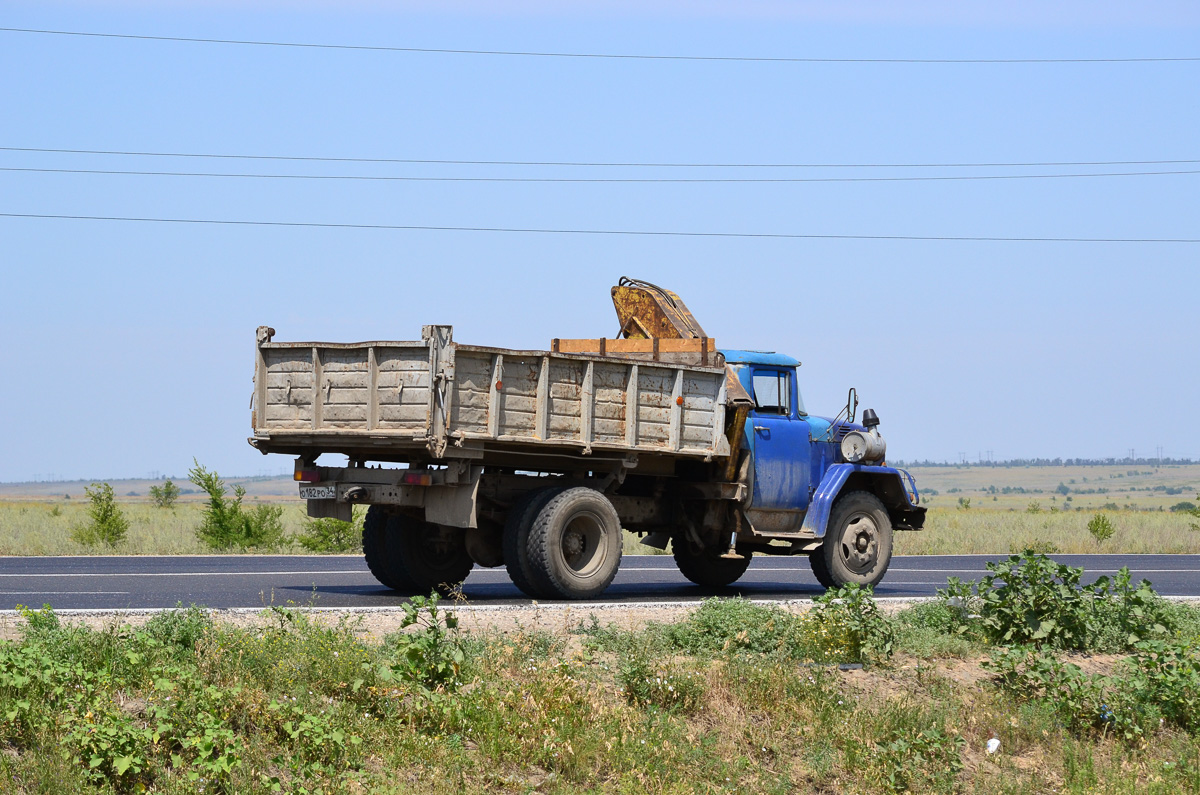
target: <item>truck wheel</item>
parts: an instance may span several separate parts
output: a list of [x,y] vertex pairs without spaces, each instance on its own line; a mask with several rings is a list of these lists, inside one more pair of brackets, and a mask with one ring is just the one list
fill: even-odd
[[375,578],[382,584],[391,589],[399,591],[409,591],[414,587],[402,567],[397,564],[399,554],[397,542],[401,532],[399,516],[389,515],[383,507],[378,505],[370,505],[364,520],[362,540],[364,556],[369,569]]
[[820,585],[826,588],[830,588],[835,587],[835,583],[830,573],[825,560],[823,548],[809,554],[809,560],[811,569],[815,577]]
[[[372,506],[364,523],[364,551],[369,568],[381,583],[403,593],[424,595],[436,590],[445,595],[463,583],[474,564],[466,550],[463,529],[443,527],[402,515],[387,516]],[[382,518],[372,522],[373,512]]]
[[621,524],[615,509],[603,493],[587,487],[573,487],[558,492],[538,511],[529,531],[527,546],[530,568],[529,572],[534,589],[553,597],[568,599],[584,599],[596,597],[608,587],[618,570],[622,552]]
[[890,563],[892,551],[892,526],[888,513],[879,499],[869,492],[853,491],[842,496],[834,506],[820,553],[833,585],[839,586],[851,583],[874,586],[881,581]]
[[743,559],[724,559],[714,552],[703,552],[697,555],[691,551],[687,542],[674,538],[672,544],[674,559],[681,573],[690,581],[698,585],[709,587],[724,587],[736,582],[746,571],[752,555],[751,551],[741,552]]
[[548,501],[562,491],[562,487],[547,487],[526,492],[514,503],[507,517],[502,538],[504,563],[512,582],[525,594],[534,598],[541,598],[550,594],[540,592],[531,581],[528,548],[528,541],[530,529],[539,512]]

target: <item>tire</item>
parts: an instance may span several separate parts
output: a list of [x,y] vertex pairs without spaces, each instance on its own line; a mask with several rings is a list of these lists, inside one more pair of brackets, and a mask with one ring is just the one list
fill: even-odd
[[832,511],[820,553],[832,584],[826,588],[852,583],[875,586],[883,579],[891,560],[893,531],[889,515],[880,500],[869,492],[852,491],[839,498]]
[[399,553],[396,542],[401,532],[399,516],[389,515],[383,507],[378,505],[370,505],[364,520],[362,540],[364,556],[369,569],[374,577],[382,584],[391,589],[399,591],[409,591],[415,586],[407,577],[405,570],[397,564]]
[[827,589],[835,587],[835,583],[831,576],[825,560],[823,549],[819,549],[809,554],[809,560],[812,571],[819,584]]
[[446,595],[462,584],[472,569],[473,563],[465,548],[464,532],[458,528],[443,527],[402,515],[388,515],[376,505],[368,510],[363,532],[364,552],[369,569],[380,582],[393,590],[412,595],[425,595],[435,590]]
[[741,560],[723,558],[713,552],[695,554],[690,551],[688,544],[677,537],[672,539],[673,557],[680,571],[688,580],[700,586],[713,587],[725,587],[737,581],[747,570],[752,556],[752,552],[740,552],[744,556]]
[[609,586],[619,567],[622,553],[621,523],[615,509],[607,498],[597,490],[585,487],[572,487],[556,493],[541,507],[530,527],[527,544],[530,580],[536,590],[552,598],[585,599],[597,597]]
[[562,487],[545,487],[528,492],[520,497],[511,508],[507,517],[502,538],[504,564],[511,580],[522,592],[533,598],[542,598],[550,595],[537,589],[531,579],[528,546],[529,531],[538,513],[549,500],[562,491]]

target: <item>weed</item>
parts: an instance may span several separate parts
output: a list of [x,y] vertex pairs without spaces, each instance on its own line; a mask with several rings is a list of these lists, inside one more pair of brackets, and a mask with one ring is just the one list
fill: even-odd
[[242,502],[246,491],[240,484],[234,487],[234,498],[227,498],[225,485],[216,472],[210,472],[194,461],[194,466],[189,472],[189,479],[207,493],[209,499],[200,525],[196,532],[197,536],[211,548],[220,550],[253,548],[270,549],[280,545],[283,533],[281,507],[272,505],[258,505],[252,510],[244,509]]
[[460,668],[466,657],[458,634],[458,619],[452,611],[438,611],[438,596],[434,593],[429,597],[414,597],[403,605],[404,615],[399,631],[385,638],[385,645],[393,654],[391,662],[379,671],[384,682],[397,680],[412,683],[430,689],[454,690],[459,684]]
[[[973,636],[967,635],[971,622],[964,598],[960,596],[951,601],[948,596],[936,601],[920,603],[902,611],[896,616],[897,634],[896,646],[912,655],[927,659],[938,657],[964,657],[976,647]],[[944,593],[957,592],[952,582]]]
[[880,612],[872,596],[872,588],[851,583],[828,591],[814,599],[814,608],[806,615],[801,627],[801,634],[814,659],[827,661],[882,662],[891,657],[895,647],[896,635],[894,621]]
[[155,639],[166,646],[187,653],[194,652],[198,644],[213,628],[213,622],[207,611],[194,605],[185,609],[180,602],[174,610],[161,612],[152,617],[141,629],[148,636]]
[[758,605],[740,598],[728,599],[713,598],[704,600],[699,608],[683,622],[665,628],[665,638],[673,647],[690,652],[739,652],[769,653],[779,651],[788,644],[787,633],[797,622],[794,617],[776,608]]
[[72,530],[72,537],[86,546],[95,546],[101,543],[113,548],[125,539],[129,526],[129,521],[116,503],[112,486],[107,483],[94,483],[84,489],[91,503],[88,509],[88,522]]
[[962,737],[949,735],[940,727],[932,725],[917,732],[897,731],[888,736],[876,749],[878,772],[881,784],[893,792],[930,789],[942,790],[951,788],[957,775],[962,769],[961,752],[965,743]]
[[1062,649],[1114,651],[1127,648],[1145,637],[1166,635],[1170,612],[1146,580],[1134,585],[1127,569],[1122,569],[1113,579],[1103,575],[1090,585],[1080,585],[1084,569],[1059,564],[1028,549],[1023,554],[987,564],[988,572],[976,586],[951,579],[946,590],[938,592],[947,605],[959,611],[954,630],[961,634],[974,626],[991,642],[1007,644],[1036,643]]
[[641,707],[652,706],[663,709],[693,712],[699,707],[705,692],[705,677],[696,670],[682,668],[676,664],[664,663],[644,650],[623,657],[618,670],[618,680],[625,698],[631,705]]

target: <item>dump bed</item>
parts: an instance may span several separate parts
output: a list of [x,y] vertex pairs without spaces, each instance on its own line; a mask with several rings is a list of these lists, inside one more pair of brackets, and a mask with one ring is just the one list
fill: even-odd
[[[647,454],[708,459],[730,454],[726,432],[726,372],[722,357],[703,339],[698,364],[660,350],[656,341],[650,354],[611,352],[581,353],[517,350],[463,345],[453,342],[450,326],[425,326],[421,341],[383,341],[342,344],[321,342],[273,342],[274,329],[258,328],[251,444],[263,452],[288,453],[312,459],[321,452],[342,453],[359,460],[408,461],[464,458],[507,465],[538,456],[601,456]],[[536,460],[522,468],[538,469]]]

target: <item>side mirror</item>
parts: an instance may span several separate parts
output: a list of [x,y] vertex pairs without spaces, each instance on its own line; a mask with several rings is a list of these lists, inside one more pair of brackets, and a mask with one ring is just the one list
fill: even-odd
[[858,403],[857,393],[855,388],[851,387],[848,392],[846,409],[847,421],[854,424],[857,411]]

